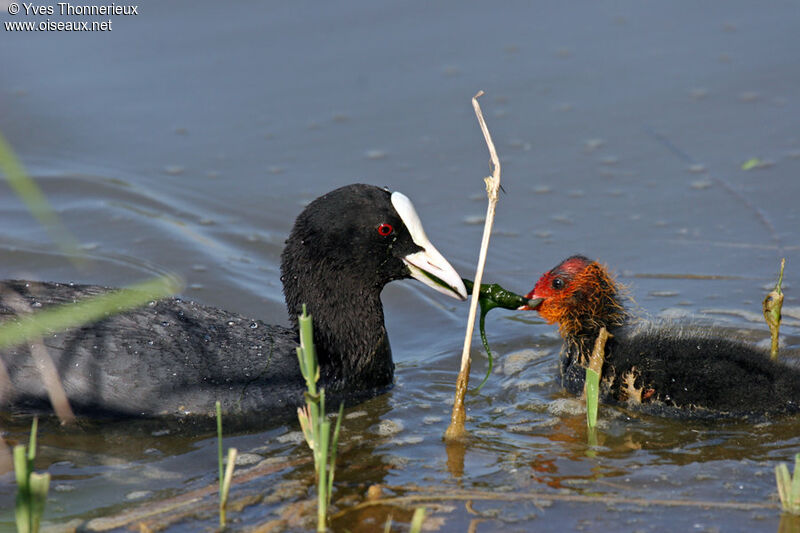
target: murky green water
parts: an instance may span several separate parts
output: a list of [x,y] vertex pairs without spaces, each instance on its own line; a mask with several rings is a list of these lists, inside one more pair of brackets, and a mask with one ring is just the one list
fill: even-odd
[[[525,293],[541,273],[575,252],[597,257],[617,271],[644,316],[716,322],[767,345],[759,305],[786,256],[784,344],[788,354],[800,350],[798,203],[800,196],[798,11],[791,1],[755,7],[741,1],[699,6],[689,2],[546,5],[380,4],[243,4],[177,2],[141,4],[139,16],[115,19],[111,33],[1,32],[0,127],[92,259],[89,270],[75,271],[4,184],[0,186],[0,276],[122,285],[162,271],[178,272],[188,281],[185,296],[277,323],[286,322],[278,272],[279,254],[294,217],[307,201],[339,185],[360,180],[402,191],[413,199],[434,244],[468,278],[479,247],[488,156],[468,99],[480,88],[488,92],[481,102],[503,162],[503,187],[485,278]],[[462,449],[443,445],[468,309],[411,281],[389,285],[383,296],[397,370],[392,392],[346,411],[334,498],[334,530],[377,531],[391,514],[397,531],[405,531],[414,506],[427,506],[431,531],[777,531],[780,522],[773,468],[800,451],[800,421],[786,420],[767,424],[674,422],[602,407],[598,446],[588,447],[581,404],[559,391],[556,331],[528,314],[494,311],[488,318],[489,337],[500,356],[494,374],[480,395],[468,397],[468,424],[474,435]],[[53,524],[79,524],[86,529],[134,527],[142,519],[178,532],[215,529],[216,440],[204,431],[161,424],[113,424],[66,430],[44,423],[37,467],[54,475],[46,519]],[[275,523],[289,530],[312,529],[313,466],[295,425],[277,426],[230,433],[225,444],[246,452],[230,518],[242,530]],[[12,473],[0,475],[0,529],[13,527]],[[26,439],[28,420],[3,421],[3,437],[10,443]],[[193,499],[186,512],[150,517],[144,513],[181,499]],[[474,383],[486,368],[478,348],[473,353]],[[368,487],[380,484],[383,504],[367,502]],[[762,164],[746,172],[741,165],[755,156]],[[12,19],[0,1],[0,22]]]

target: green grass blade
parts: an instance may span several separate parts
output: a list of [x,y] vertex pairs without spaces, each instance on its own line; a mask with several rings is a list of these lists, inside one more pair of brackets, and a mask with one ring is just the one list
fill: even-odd
[[74,304],[67,304],[22,317],[14,321],[8,321],[0,325],[0,348],[5,348],[20,344],[44,336],[54,331],[64,331],[71,328],[80,327],[108,316],[141,306],[151,301],[177,293],[181,286],[177,278],[165,277],[156,278],[109,293],[90,298]]
[[223,505],[227,504],[232,478],[234,473],[236,460],[238,455],[238,450],[232,447],[228,449],[227,464],[226,464],[221,493]]
[[22,445],[15,445],[13,451],[13,460],[16,479],[18,487],[26,491],[28,487],[29,464],[27,456],[26,446]]
[[301,364],[301,370],[306,370],[303,374],[307,384],[308,391],[312,396],[317,394],[316,383],[319,374],[317,366],[317,362],[313,338],[313,325],[312,316],[306,313],[306,305],[303,305],[303,312],[298,318],[298,322],[300,333],[300,345],[303,356],[304,364]]
[[588,427],[592,429],[596,427],[598,410],[599,396],[599,381],[600,377],[598,373],[591,368],[587,368],[585,382],[586,398],[587,420]]
[[31,530],[32,518],[31,514],[32,508],[30,497],[29,477],[30,473],[26,449],[25,445],[18,445],[14,447],[13,455],[17,486],[15,513],[17,528],[18,533],[30,533]]
[[219,490],[220,500],[219,512],[220,520],[220,527],[223,528],[226,526],[226,512],[230,487],[235,467],[235,463],[238,453],[237,448],[229,448],[227,462],[224,477],[221,481]]
[[331,435],[331,421],[325,418],[325,390],[316,386],[320,373],[313,340],[313,322],[304,304],[303,311],[298,317],[298,325],[300,340],[300,346],[297,350],[299,366],[306,382],[305,407],[298,409],[298,419],[304,436],[313,454],[317,484],[317,532],[327,531],[327,509],[330,504],[335,468],[336,452],[343,413],[342,403],[332,438]]
[[23,166],[16,156],[4,136],[0,133],[0,170],[5,176],[10,186],[26,205],[28,209],[38,221],[47,231],[51,238],[71,260],[74,264],[79,265],[84,261],[78,251],[77,241],[66,229],[48,202],[44,194],[38,186],[26,173]]
[[789,494],[790,494],[790,506],[793,513],[800,514],[800,453],[795,455],[795,466]]
[[318,474],[320,483],[319,487],[322,493],[326,492],[327,486],[327,478],[323,484],[322,479],[326,477],[328,460],[330,447],[330,421],[326,420],[320,421],[320,438],[318,452],[319,450],[319,469]]
[[327,506],[329,499],[327,492],[328,485],[327,478],[327,465],[330,437],[330,421],[326,420],[320,422],[320,438],[318,452],[319,452],[317,469],[318,481],[317,489],[318,493],[318,521],[317,532],[323,532],[327,530]]
[[779,496],[783,511],[790,511],[791,487],[791,478],[786,463],[781,463],[775,467],[776,480]]
[[415,510],[411,520],[410,529],[410,533],[420,533],[426,514],[426,510],[424,507],[420,507]]
[[327,500],[327,504],[330,505],[332,491],[332,487],[335,475],[335,468],[341,423],[343,416],[344,403],[342,402],[339,409],[336,423],[334,430],[331,446],[329,463],[330,463],[327,492],[328,496]]
[[29,485],[31,494],[31,529],[32,533],[38,532],[45,507],[51,479],[51,475],[48,473],[41,474],[31,473]]
[[33,469],[33,462],[35,458],[36,454],[36,444],[38,429],[38,418],[36,415],[33,419],[31,427],[31,432],[29,440],[27,457],[29,462],[30,471],[34,470]]

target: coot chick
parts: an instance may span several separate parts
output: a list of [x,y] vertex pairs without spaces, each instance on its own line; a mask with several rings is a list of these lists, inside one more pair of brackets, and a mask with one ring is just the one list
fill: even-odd
[[558,323],[564,344],[561,355],[562,383],[570,393],[582,394],[586,365],[599,331],[603,326],[613,335],[607,342],[601,380],[601,401],[625,405],[655,414],[697,418],[732,417],[765,417],[797,413],[800,405],[800,370],[771,360],[767,352],[735,339],[722,332],[668,322],[659,324],[637,322],[626,310],[616,283],[605,267],[582,256],[576,255],[568,258],[542,276],[527,296],[531,301],[520,309],[535,309],[550,323]]
[[[43,338],[74,410],[78,415],[110,417],[150,417],[166,415],[212,415],[216,399],[221,401],[225,412],[251,418],[278,419],[294,412],[294,407],[304,403],[304,386],[295,351],[298,341],[296,316],[304,302],[313,316],[315,342],[320,365],[320,385],[326,388],[330,406],[344,400],[350,405],[386,390],[392,384],[394,367],[379,293],[389,281],[413,277],[444,293],[463,301],[467,294],[459,275],[428,239],[411,201],[403,194],[368,185],[356,184],[339,188],[311,202],[297,218],[281,257],[281,276],[291,327],[271,325],[236,314],[177,298],[165,299],[132,311],[109,317],[88,326]],[[42,380],[27,346],[4,350],[0,355],[12,382],[11,390],[3,391],[3,411],[33,411],[50,407]],[[113,290],[104,287],[6,280],[0,288],[18,294],[33,308],[69,303]],[[4,297],[0,304],[0,320],[13,320],[15,313]]]

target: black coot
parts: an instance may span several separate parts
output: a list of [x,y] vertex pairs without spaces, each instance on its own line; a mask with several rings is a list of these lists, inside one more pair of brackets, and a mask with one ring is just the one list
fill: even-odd
[[[227,413],[269,418],[285,417],[304,401],[304,388],[295,351],[297,345],[296,316],[304,302],[314,318],[315,338],[321,370],[321,382],[335,406],[342,399],[351,404],[375,395],[391,387],[394,367],[379,293],[389,281],[411,277],[462,301],[467,293],[459,275],[431,244],[409,199],[400,193],[357,183],[333,191],[311,202],[297,218],[282,255],[281,276],[291,324],[287,327],[271,325],[239,315],[177,298],[168,299],[73,330],[44,338],[74,411],[85,416],[109,416],[212,415],[216,399],[221,401]],[[46,390],[27,346],[4,350],[1,355],[12,385],[2,392],[3,411],[27,411],[49,409]],[[102,287],[6,280],[2,289],[19,294],[34,308],[73,302],[112,290]],[[6,302],[0,302],[0,320],[13,319],[14,313]]]

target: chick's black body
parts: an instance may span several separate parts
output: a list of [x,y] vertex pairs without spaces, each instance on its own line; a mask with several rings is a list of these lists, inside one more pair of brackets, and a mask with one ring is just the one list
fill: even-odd
[[[379,294],[386,282],[413,276],[404,262],[408,255],[423,251],[404,222],[409,219],[422,230],[412,206],[401,214],[393,207],[398,198],[386,190],[366,185],[349,185],[316,199],[299,215],[282,254],[281,274],[291,323],[289,327],[270,325],[233,313],[175,298],[167,299],[66,332],[53,334],[43,339],[73,409],[79,414],[113,416],[212,415],[216,399],[221,401],[226,413],[269,420],[293,415],[294,407],[304,403],[304,385],[297,359],[296,315],[304,302],[313,318],[315,342],[321,370],[320,385],[327,388],[331,402],[352,404],[385,390],[392,384],[394,368]],[[39,370],[28,346],[0,350],[0,354],[12,386],[4,388],[0,379],[0,406],[7,411],[47,409],[49,402]],[[0,320],[14,320],[20,306],[9,304],[14,299],[34,310],[77,301],[112,290],[103,287],[17,281],[4,282],[0,294]],[[439,263],[458,276],[440,255]],[[463,285],[452,294],[463,298]]]
[[[638,326],[623,326],[609,330],[613,337],[607,341],[601,383],[601,394],[603,402],[635,407],[651,413],[701,418],[725,416],[736,417],[755,417],[794,414],[800,410],[800,371],[785,364],[771,361],[768,352],[726,336],[724,332],[674,324],[647,324]],[[574,394],[582,394],[586,368],[577,350],[578,344],[568,344],[562,354],[562,378],[565,389]]]

